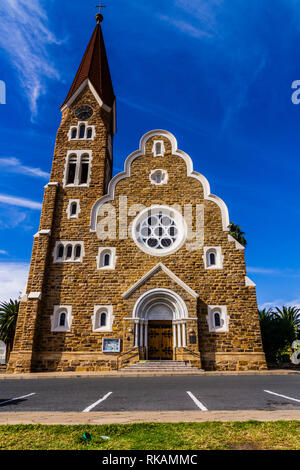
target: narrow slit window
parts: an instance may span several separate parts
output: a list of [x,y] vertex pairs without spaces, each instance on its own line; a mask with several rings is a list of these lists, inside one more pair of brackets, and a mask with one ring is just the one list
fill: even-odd
[[162,151],[162,146],[160,142],[159,142],[157,143],[156,143],[155,147],[155,151],[156,155],[161,155]]
[[73,202],[71,206],[71,216],[73,216],[77,214],[77,202]]
[[217,312],[215,313],[214,314],[214,321],[215,327],[220,327],[221,325],[221,319],[220,314],[221,313]]
[[66,326],[66,313],[64,312],[62,312],[59,317],[59,326],[61,327]]
[[107,320],[107,313],[105,312],[101,312],[100,315],[100,319],[99,326],[102,327],[106,326]]
[[81,246],[79,245],[78,244],[75,248],[75,259],[79,259],[81,255]]
[[64,254],[64,247],[63,245],[59,245],[57,249],[57,257],[58,259],[62,259]]
[[103,259],[103,266],[110,266],[110,263],[111,257],[110,253],[105,253]]
[[67,180],[67,184],[74,184],[76,171],[76,158],[72,158],[72,156],[69,161],[68,170]]
[[75,127],[72,131],[71,136],[72,139],[76,139],[77,135],[77,130]]
[[216,265],[216,254],[214,252],[210,252],[209,255],[209,265],[211,266]]
[[80,184],[86,184],[88,179],[89,165],[89,160],[87,157],[83,157],[81,161],[80,181]]
[[91,139],[92,137],[92,128],[88,128],[87,131],[87,139]]
[[79,137],[80,139],[84,139],[85,135],[85,126],[86,125],[82,124],[79,129]]
[[72,257],[72,252],[73,250],[71,245],[69,245],[68,244],[67,249],[66,259],[71,259]]

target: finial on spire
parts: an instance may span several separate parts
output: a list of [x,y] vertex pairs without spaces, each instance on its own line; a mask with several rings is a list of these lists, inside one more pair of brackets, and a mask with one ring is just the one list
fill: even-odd
[[98,24],[99,23],[103,21],[103,15],[101,13],[101,9],[106,7],[106,5],[104,5],[100,4],[100,5],[95,6],[98,8],[99,8],[99,13],[97,13],[95,17]]

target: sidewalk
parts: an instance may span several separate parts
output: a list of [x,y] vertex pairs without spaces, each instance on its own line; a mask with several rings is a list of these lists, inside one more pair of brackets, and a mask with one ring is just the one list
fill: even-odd
[[0,373],[0,379],[27,379],[60,378],[89,377],[147,377],[170,376],[223,376],[253,375],[300,375],[300,370],[283,369],[279,369],[263,371],[199,371],[196,370],[192,372],[137,372],[113,371],[81,372],[47,372],[12,374]]
[[248,410],[226,411],[191,411],[185,410],[184,412],[180,411],[154,411],[132,412],[90,412],[90,413],[76,412],[0,412],[0,425],[11,424],[39,424],[54,425],[58,424],[65,425],[88,424],[92,425],[111,424],[126,424],[148,422],[167,422],[171,423],[186,422],[229,421],[242,421],[255,420],[257,421],[300,420],[300,410],[282,410],[270,411]]

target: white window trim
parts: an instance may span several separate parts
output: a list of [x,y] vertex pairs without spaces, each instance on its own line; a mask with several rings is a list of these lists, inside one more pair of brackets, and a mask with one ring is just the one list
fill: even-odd
[[[222,247],[211,246],[209,247],[203,247],[204,253],[202,257],[204,262],[204,265],[205,269],[211,270],[216,269],[223,269],[223,265],[224,255],[222,255]],[[216,260],[216,264],[214,265],[210,265],[209,262],[209,253],[214,250]]]
[[[187,226],[184,218],[178,211],[173,208],[168,206],[158,205],[153,205],[146,208],[139,213],[136,217],[132,223],[131,230],[131,235],[133,240],[140,250],[144,252],[153,256],[167,256],[176,252],[183,246],[186,240],[187,236]],[[171,213],[173,217],[177,224],[178,232],[178,240],[168,248],[159,250],[157,249],[153,249],[144,244],[138,240],[137,226],[143,221],[148,211],[153,211],[154,215],[156,211],[165,211]]]
[[[68,132],[68,141],[82,141],[84,140],[93,141],[96,135],[95,126],[93,125],[89,125],[88,122],[84,121],[78,121],[78,124],[76,125],[71,126]],[[85,129],[85,133],[83,138],[79,138],[79,136],[80,126],[84,124],[86,126]],[[87,133],[88,129],[92,129],[92,136],[91,138],[87,138]],[[75,128],[76,130],[76,138],[72,138],[72,132]]]
[[[84,242],[80,241],[56,241],[56,243],[53,252],[54,263],[67,263],[69,262],[78,263],[82,262],[84,254]],[[63,258],[58,258],[58,246],[63,244],[64,248],[64,253]],[[82,246],[81,247],[81,251],[80,258],[76,259],[75,258],[75,247],[78,245]],[[66,257],[67,253],[67,249],[66,249],[70,244],[72,247],[72,257],[68,259]]]
[[[51,321],[51,331],[54,332],[63,332],[70,331],[73,319],[72,312],[72,306],[63,306],[59,305],[61,306],[54,306],[54,310],[52,316],[50,317]],[[59,324],[60,314],[64,312],[66,312],[66,325],[64,326],[59,326]]]
[[[113,270],[115,269],[116,261],[116,248],[114,247],[102,247],[98,249],[98,254],[96,258],[97,264],[97,269],[100,270]],[[110,257],[110,265],[106,266],[101,266],[100,264],[102,260],[102,257],[107,253],[105,252],[109,252],[111,256]]]
[[[164,141],[162,140],[154,140],[152,150],[154,157],[164,156],[166,150],[165,149]],[[159,153],[156,152],[156,144],[157,144],[160,143],[161,145],[161,152]]]
[[[149,177],[151,184],[153,184],[159,186],[164,185],[162,184],[167,184],[168,180],[168,174],[167,170],[159,169],[153,169],[155,170],[151,170]],[[158,172],[161,172],[161,182],[159,183],[154,180],[153,177],[154,174]]]
[[[66,157],[65,164],[63,179],[63,187],[89,187],[91,179],[92,159],[92,150],[69,150]],[[87,183],[79,184],[80,172],[80,168],[81,158],[88,155],[89,161],[89,169],[88,174]],[[67,180],[69,163],[70,158],[76,156],[76,168],[74,182],[75,183],[67,184]]]
[[[113,320],[114,320],[113,311],[113,306],[111,305],[98,305],[94,306],[94,313],[92,317],[92,331],[95,332],[112,332]],[[98,326],[99,316],[102,312],[106,312],[107,316],[107,321],[105,326],[101,327]]]
[[[68,220],[69,219],[74,219],[79,217],[79,213],[81,212],[80,203],[80,199],[71,199],[68,201],[68,205],[66,211]],[[77,209],[76,214],[72,215],[71,212],[71,207],[73,203],[77,203]]]
[[[209,332],[228,332],[229,330],[229,322],[230,318],[227,313],[227,306],[214,305],[214,306],[210,305],[209,307],[208,305],[208,314],[206,317],[209,329]],[[221,327],[216,327],[214,321],[214,315],[217,311],[220,315],[221,323]]]

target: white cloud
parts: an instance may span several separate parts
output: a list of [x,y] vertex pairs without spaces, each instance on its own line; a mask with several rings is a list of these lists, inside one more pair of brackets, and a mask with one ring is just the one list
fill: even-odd
[[1,250],[0,248],[0,255],[8,255],[8,252],[4,250]]
[[29,264],[25,263],[0,263],[0,302],[7,301],[11,298],[12,299],[18,299],[19,295],[23,292],[27,282],[29,268]]
[[35,210],[41,210],[43,204],[33,201],[23,198],[0,194],[0,202],[3,203],[15,206],[29,208]]
[[19,159],[12,157],[3,157],[5,158],[0,158],[0,167],[9,172],[26,175],[36,177],[42,178],[48,180],[50,176],[50,174],[44,171],[39,168],[34,168],[26,166],[21,163]]
[[59,44],[59,42],[48,28],[48,21],[47,16],[39,0],[2,0],[0,4],[1,27],[0,30],[0,45],[8,54],[11,61],[18,73],[18,77],[29,101],[32,118],[37,114],[37,102],[40,96],[46,92],[46,88],[45,84],[47,79],[59,79],[59,74],[49,57],[48,49],[48,45]]
[[274,268],[254,267],[247,267],[247,271],[248,273],[259,274],[271,275],[285,277],[300,277],[300,270],[298,269],[284,268]]
[[266,308],[266,309],[278,307],[281,308],[282,306],[295,307],[300,308],[300,298],[297,298],[292,300],[288,300],[280,298],[281,299],[276,299],[270,302],[266,302],[260,305],[259,304],[259,309],[263,309]]
[[167,22],[173,26],[178,30],[189,35],[190,36],[197,38],[209,37],[213,36],[208,32],[203,29],[196,27],[189,23],[185,21],[181,20],[177,20],[172,17],[167,16],[163,15],[159,15],[159,18],[164,21]]

